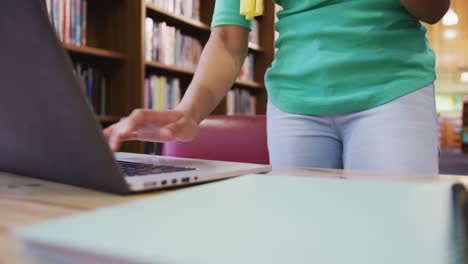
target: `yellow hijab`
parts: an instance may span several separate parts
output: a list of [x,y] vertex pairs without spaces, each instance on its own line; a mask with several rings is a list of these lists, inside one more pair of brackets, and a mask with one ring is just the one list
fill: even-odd
[[240,14],[245,16],[247,18],[246,19],[250,20],[254,17],[259,16],[263,14],[263,0],[239,0],[241,1],[240,8]]

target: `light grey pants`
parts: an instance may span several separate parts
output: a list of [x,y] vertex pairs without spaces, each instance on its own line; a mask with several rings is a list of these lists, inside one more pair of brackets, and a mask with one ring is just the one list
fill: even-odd
[[379,171],[413,173],[438,173],[438,154],[439,150],[438,125],[434,95],[434,86],[432,84],[378,107],[359,112],[345,114],[320,116],[312,115],[300,115],[288,113],[279,109],[269,102],[267,113],[268,143],[271,165],[278,167],[302,167],[333,168],[353,170]]

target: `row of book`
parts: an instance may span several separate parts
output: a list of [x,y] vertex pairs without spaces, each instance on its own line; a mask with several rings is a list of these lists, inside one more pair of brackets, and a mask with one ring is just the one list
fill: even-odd
[[255,67],[254,62],[254,56],[253,54],[249,54],[246,58],[240,70],[239,75],[237,79],[241,81],[253,81],[254,79],[254,71]]
[[155,61],[169,65],[175,65],[190,68],[194,68],[198,63],[202,50],[202,46],[199,40],[190,36],[185,35],[178,29],[168,25],[164,22],[157,22],[150,18],[146,18],[145,25],[146,29],[145,50],[145,57],[147,61]]
[[92,67],[91,66],[79,63],[76,63],[74,66],[75,73],[79,81],[81,88],[92,106],[97,114],[102,115],[106,115],[107,80],[105,75],[100,69]]
[[146,4],[154,5],[168,12],[187,17],[199,20],[200,18],[200,0],[146,0]]
[[171,109],[175,108],[180,101],[181,95],[180,80],[177,78],[168,78],[164,76],[152,75],[145,79],[145,99],[146,97],[145,107],[149,109],[160,110],[164,110]]
[[[145,106],[147,109],[162,110],[174,109],[179,103],[181,99],[181,93],[180,80],[177,78],[169,78],[164,76],[152,75],[145,79]],[[256,98],[247,89],[243,89],[238,87],[235,87],[229,91],[226,96],[226,115],[256,115]]]
[[49,17],[54,28],[59,38],[63,43],[67,43],[82,46],[86,45],[86,36],[87,4],[87,0],[46,0]]
[[[146,0],[147,4],[153,5],[166,11],[174,14],[184,16],[198,20],[200,19],[200,0]],[[257,19],[252,19],[252,30],[250,31],[249,40],[250,42],[258,45],[260,44],[259,39],[259,23]]]
[[235,87],[229,91],[226,96],[226,115],[256,115],[256,98],[248,90],[237,87]]

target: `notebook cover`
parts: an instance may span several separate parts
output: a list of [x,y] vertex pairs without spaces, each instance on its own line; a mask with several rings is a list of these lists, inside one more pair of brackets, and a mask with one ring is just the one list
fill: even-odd
[[456,223],[451,185],[444,184],[355,181],[315,178],[250,175],[194,187],[147,199],[93,211],[15,230],[14,234],[25,242],[32,242],[90,255],[105,257],[125,263],[236,263],[358,263],[362,264],[389,263],[421,263],[430,264],[465,263],[462,254],[465,249],[460,240],[460,225]]

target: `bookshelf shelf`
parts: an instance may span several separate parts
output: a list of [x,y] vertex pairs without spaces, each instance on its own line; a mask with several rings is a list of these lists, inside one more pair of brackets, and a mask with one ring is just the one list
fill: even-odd
[[119,121],[122,117],[123,116],[107,115],[98,115],[97,117],[100,122],[109,123],[114,123]]
[[153,18],[157,20],[163,20],[169,23],[171,23],[179,27],[188,29],[201,31],[206,33],[210,33],[210,27],[209,25],[195,19],[179,15],[174,14],[166,11],[152,4],[146,4],[147,14],[148,16]]
[[159,62],[151,61],[147,61],[146,64],[147,67],[150,67],[155,69],[164,70],[170,72],[188,75],[194,75],[195,71],[196,70],[184,67],[172,65],[167,65]]
[[64,49],[72,53],[76,53],[103,58],[118,60],[124,60],[125,56],[121,53],[108,50],[91,47],[85,46],[79,46],[71,44],[63,43],[63,45]]
[[251,51],[260,53],[265,51],[264,50],[264,49],[257,44],[250,42],[248,43],[248,47]]
[[237,80],[235,83],[240,86],[252,89],[263,89],[265,88],[263,84],[257,82],[249,81],[245,81]]
[[[155,69],[162,70],[174,73],[182,74],[192,76],[194,75],[195,71],[194,69],[187,68],[178,66],[168,65],[158,62],[151,61],[147,61],[146,64],[147,67],[150,67]],[[263,89],[264,85],[260,83],[251,81],[246,81],[236,80],[235,84],[240,86],[252,89]]]

